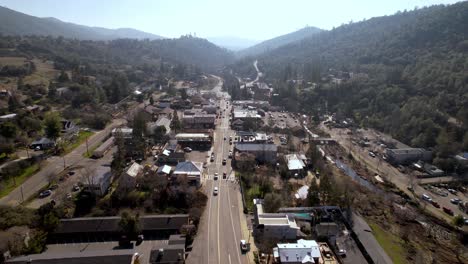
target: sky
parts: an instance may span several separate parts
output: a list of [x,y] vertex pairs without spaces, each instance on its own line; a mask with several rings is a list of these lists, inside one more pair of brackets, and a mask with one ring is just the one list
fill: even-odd
[[170,38],[188,34],[195,34],[199,37],[220,37],[231,36],[253,40],[264,40],[301,29],[307,25],[326,29],[330,29],[352,21],[356,22],[373,17],[393,14],[399,10],[411,10],[416,7],[422,7],[437,4],[447,4],[459,2],[455,0],[306,0],[135,0],[0,0],[0,5],[27,14],[40,17],[54,17],[64,21],[90,26],[97,26],[109,28],[133,28]]

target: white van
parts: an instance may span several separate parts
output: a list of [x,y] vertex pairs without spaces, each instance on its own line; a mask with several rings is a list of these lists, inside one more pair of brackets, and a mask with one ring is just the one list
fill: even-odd
[[426,194],[422,194],[422,199],[426,201],[431,202],[432,200],[432,198]]

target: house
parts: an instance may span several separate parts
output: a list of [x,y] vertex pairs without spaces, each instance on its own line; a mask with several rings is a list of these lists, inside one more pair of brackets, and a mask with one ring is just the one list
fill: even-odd
[[232,129],[237,131],[245,129],[244,128],[244,124],[245,122],[239,119],[232,121],[231,124]]
[[185,263],[185,245],[181,244],[167,244],[169,245],[164,245],[151,251],[150,259],[149,263],[152,264],[157,264],[161,263],[168,264],[181,264]]
[[234,147],[234,159],[236,159],[236,155],[243,153],[248,153],[254,155],[256,160],[261,163],[266,163],[275,164],[277,159],[277,151],[278,147],[274,144],[270,144],[262,143],[261,144],[255,143],[236,143]]
[[389,163],[397,165],[404,164],[409,164],[415,162],[419,160],[426,161],[430,161],[432,158],[432,152],[421,148],[402,148],[400,149],[387,149],[386,151],[386,155]]
[[135,188],[137,176],[138,177],[142,176],[143,172],[143,166],[135,162],[131,165],[131,166],[127,168],[120,179],[119,184],[129,189]]
[[79,129],[78,128],[72,121],[68,120],[61,120],[62,127],[61,128],[61,133],[64,134],[72,134],[77,133]]
[[306,263],[313,263],[317,264],[321,263],[321,254],[319,244],[314,240],[307,240],[301,239],[294,243],[278,243],[277,246],[273,250],[273,254],[275,259],[277,263],[299,264]]
[[55,141],[52,140],[44,137],[31,143],[30,146],[31,149],[44,150],[50,149],[54,147],[55,145]]
[[300,229],[296,222],[295,218],[292,214],[276,213],[264,213],[263,206],[263,199],[254,199],[254,236],[258,237],[276,239],[281,239],[285,240],[296,239]]
[[167,165],[163,165],[158,168],[156,173],[159,175],[169,176],[171,174],[172,168],[171,166]]
[[163,134],[167,134],[170,133],[171,129],[170,127],[171,121],[168,117],[164,116],[162,116],[158,118],[156,122],[151,122],[147,123],[146,127],[147,129],[147,134],[151,136],[154,135],[156,129],[160,127],[164,127],[166,130],[167,131]]
[[112,175],[111,172],[111,168],[108,166],[99,166],[96,170],[91,173],[91,175],[86,175],[83,184],[83,191],[93,193],[99,196],[104,196],[110,186],[111,182]]
[[186,162],[179,162],[175,168],[173,173],[172,175],[176,178],[182,176],[182,177],[186,177],[189,183],[196,185],[194,186],[199,186],[200,184],[200,180],[203,173],[203,164],[204,163],[200,162],[184,161]]

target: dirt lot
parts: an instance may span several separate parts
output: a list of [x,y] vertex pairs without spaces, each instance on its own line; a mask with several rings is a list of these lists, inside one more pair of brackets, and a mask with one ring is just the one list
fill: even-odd
[[13,66],[21,66],[26,62],[26,58],[22,57],[0,57],[0,66],[10,65]]

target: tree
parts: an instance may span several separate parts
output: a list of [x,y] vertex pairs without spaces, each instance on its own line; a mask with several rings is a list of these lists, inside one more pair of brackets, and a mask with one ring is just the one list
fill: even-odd
[[68,74],[67,74],[63,69],[57,79],[58,81],[63,83],[66,82],[70,81]]
[[265,212],[270,213],[274,213],[278,211],[278,210],[282,205],[282,196],[276,193],[269,193],[265,195],[263,203],[263,207]]
[[153,132],[154,133],[153,136],[154,142],[159,142],[159,143],[164,141],[164,137],[166,134],[166,128],[163,126],[159,126],[155,128]]
[[139,214],[134,214],[131,212],[127,211],[123,211],[121,214],[121,218],[119,222],[119,226],[121,230],[121,232],[129,238],[136,238],[136,236],[140,233],[140,229]]
[[0,125],[0,133],[3,137],[8,138],[14,138],[17,134],[17,127],[13,123],[8,121]]
[[307,202],[308,206],[316,206],[320,205],[319,188],[319,187],[314,179],[312,181],[309,187],[307,197]]
[[45,131],[46,135],[48,138],[55,139],[59,137],[62,125],[61,124],[61,119],[58,113],[56,112],[50,112],[46,114],[44,121]]
[[174,110],[171,123],[170,127],[176,134],[177,132],[181,127],[181,122],[179,120],[178,115],[176,110]]
[[113,159],[111,164],[111,168],[116,172],[116,175],[120,175],[121,171],[122,172],[125,167],[126,163],[125,159],[126,157],[126,149],[124,139],[122,135],[122,133],[118,132],[115,135],[115,140],[117,148],[117,150],[113,155]]
[[154,99],[152,95],[150,95],[149,99],[150,105],[154,105]]

